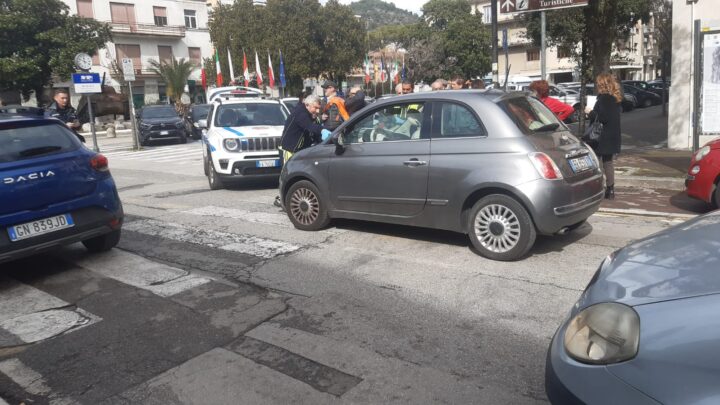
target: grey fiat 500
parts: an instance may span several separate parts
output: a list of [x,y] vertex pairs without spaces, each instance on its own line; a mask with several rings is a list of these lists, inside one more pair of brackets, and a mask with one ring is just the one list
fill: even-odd
[[604,180],[595,154],[568,130],[541,101],[521,92],[506,93],[498,90],[469,90],[411,94],[381,100],[361,110],[337,129],[325,143],[297,152],[284,166],[281,173],[279,190],[286,212],[296,228],[303,230],[318,230],[326,226],[332,218],[350,218],[455,231],[467,234],[477,252],[486,257],[497,260],[516,260],[526,255],[533,245],[537,234],[551,235],[575,229],[597,210],[603,197]]

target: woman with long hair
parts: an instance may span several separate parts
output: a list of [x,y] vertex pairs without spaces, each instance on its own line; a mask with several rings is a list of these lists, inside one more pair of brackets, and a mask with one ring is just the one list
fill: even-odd
[[616,154],[620,153],[621,147],[621,132],[620,117],[622,109],[621,103],[623,98],[620,89],[619,83],[612,74],[607,73],[603,73],[596,76],[595,85],[597,93],[597,100],[589,116],[591,124],[597,120],[603,124],[602,132],[596,144],[591,145],[602,162],[602,169],[606,179],[606,185],[605,198],[610,199],[614,199],[615,195],[614,190],[614,184],[615,180],[614,171],[614,159]]

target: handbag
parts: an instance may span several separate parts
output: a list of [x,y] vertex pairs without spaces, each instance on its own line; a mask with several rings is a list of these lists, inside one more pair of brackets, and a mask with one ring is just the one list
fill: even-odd
[[588,143],[597,143],[599,140],[603,131],[604,125],[597,119],[591,123],[585,130],[582,140]]

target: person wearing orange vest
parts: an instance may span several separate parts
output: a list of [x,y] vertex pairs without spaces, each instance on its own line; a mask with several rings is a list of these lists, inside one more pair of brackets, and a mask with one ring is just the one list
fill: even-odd
[[327,101],[323,109],[323,113],[322,117],[324,122],[324,127],[332,131],[345,121],[349,119],[349,115],[345,107],[344,99],[337,95],[337,87],[335,83],[331,81],[327,81],[321,86],[324,90]]

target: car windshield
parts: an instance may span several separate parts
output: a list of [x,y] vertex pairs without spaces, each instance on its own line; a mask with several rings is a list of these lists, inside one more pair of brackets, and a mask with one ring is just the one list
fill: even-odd
[[215,114],[215,120],[214,125],[221,127],[235,127],[265,125],[278,126],[284,125],[286,117],[280,104],[278,103],[244,103],[240,104],[231,104],[221,105]]
[[75,136],[71,131],[61,125],[51,122],[43,122],[29,126],[25,124],[13,125],[0,125],[0,163],[12,162],[46,155],[76,150],[79,146],[78,142],[74,140]]
[[210,105],[197,105],[193,107],[192,112],[192,119],[195,123],[196,122],[201,119],[205,119],[207,118],[210,107]]
[[516,97],[501,102],[501,105],[510,118],[514,121],[523,132],[527,134],[541,132],[552,132],[559,128],[561,124],[553,113],[539,100],[533,97]]
[[146,108],[142,110],[141,118],[162,118],[177,117],[178,115],[175,109],[171,105],[166,107],[160,107]]

